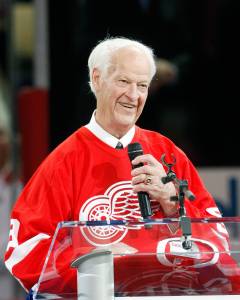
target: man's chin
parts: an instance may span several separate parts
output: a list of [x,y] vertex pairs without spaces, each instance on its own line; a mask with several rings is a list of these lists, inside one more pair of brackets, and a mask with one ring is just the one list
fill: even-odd
[[111,126],[111,131],[115,132],[116,135],[117,133],[117,137],[120,138],[128,132],[134,125],[134,123],[129,123],[119,122],[114,125],[116,126]]
[[124,126],[131,126],[135,123],[136,117],[135,115],[131,114],[119,114],[117,117],[117,119],[118,123],[123,125]]
[[131,127],[132,129],[132,126],[136,123],[133,121],[129,122],[131,121],[126,122],[125,123],[123,119],[122,122],[119,123],[119,128],[124,128],[122,129],[129,130]]

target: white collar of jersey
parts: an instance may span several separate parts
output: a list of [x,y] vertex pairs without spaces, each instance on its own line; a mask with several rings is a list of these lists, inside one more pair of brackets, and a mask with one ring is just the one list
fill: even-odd
[[95,112],[97,111],[94,111],[91,118],[90,122],[85,126],[87,128],[96,136],[102,141],[112,147],[115,148],[118,142],[121,142],[124,148],[131,142],[134,136],[135,132],[135,126],[132,127],[121,139],[117,139],[117,138],[113,136],[102,128],[96,121],[95,116]]

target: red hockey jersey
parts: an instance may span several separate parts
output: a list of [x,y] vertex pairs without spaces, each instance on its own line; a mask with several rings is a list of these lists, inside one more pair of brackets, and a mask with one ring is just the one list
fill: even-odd
[[[82,127],[69,137],[52,152],[39,167],[22,192],[12,211],[11,220],[10,237],[5,257],[5,263],[10,272],[14,275],[27,290],[37,283],[52,238],[57,225],[60,221],[77,220],[102,220],[106,219],[113,220],[135,220],[141,218],[136,195],[132,193],[131,180],[131,165],[126,149],[117,150],[107,145],[100,140],[85,127]],[[185,200],[187,215],[194,217],[207,217],[220,215],[213,199],[204,186],[195,169],[185,154],[169,139],[158,133],[142,129],[136,126],[136,131],[132,142],[140,142],[145,154],[150,153],[159,161],[162,154],[166,153],[166,159],[170,161],[172,152],[176,158],[176,164],[174,170],[178,178],[188,180],[189,188],[195,195],[197,199],[192,202]],[[161,207],[153,201],[154,218],[160,218],[164,217]],[[115,242],[124,238],[127,244],[127,236],[117,234]],[[133,247],[141,247],[142,241],[137,241]],[[98,238],[99,244],[104,244],[104,239]]]

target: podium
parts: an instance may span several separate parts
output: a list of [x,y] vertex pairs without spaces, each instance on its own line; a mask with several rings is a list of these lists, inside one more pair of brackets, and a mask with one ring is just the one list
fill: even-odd
[[185,238],[180,218],[164,219],[141,221],[125,221],[117,220],[62,222],[58,224],[54,235],[38,282],[33,293],[33,299],[110,300],[116,299],[127,300],[159,299],[164,300],[215,300],[240,299],[240,218],[236,217],[229,218],[190,218],[191,235],[187,236],[190,247],[183,246]]

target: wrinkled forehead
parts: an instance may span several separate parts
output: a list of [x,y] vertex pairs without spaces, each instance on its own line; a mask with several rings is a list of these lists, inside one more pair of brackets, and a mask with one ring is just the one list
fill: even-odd
[[140,49],[134,46],[130,46],[119,49],[113,53],[110,61],[109,72],[110,75],[113,72],[118,68],[125,69],[134,69],[134,68],[140,72],[151,75],[150,74],[151,67],[150,64],[149,59],[145,53]]
[[125,59],[129,59],[140,58],[138,59],[146,60],[150,66],[150,62],[148,60],[147,56],[142,49],[137,48],[139,47],[133,46],[125,46],[127,47],[123,47],[113,52],[111,58],[111,63],[117,63]]

